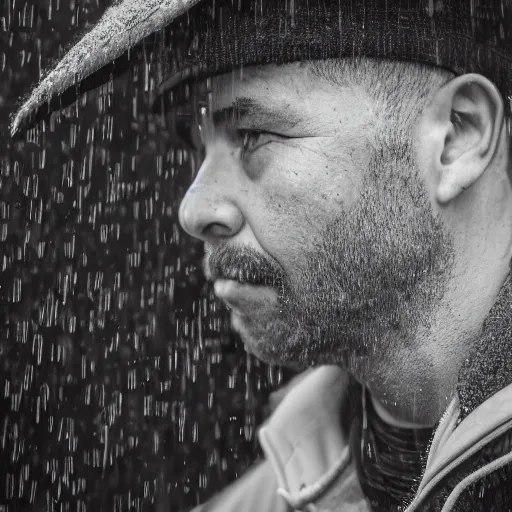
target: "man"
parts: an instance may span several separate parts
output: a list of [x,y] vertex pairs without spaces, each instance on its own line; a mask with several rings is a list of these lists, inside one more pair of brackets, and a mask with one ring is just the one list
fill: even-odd
[[309,370],[289,392],[258,434],[267,458],[200,510],[512,510],[512,369],[509,361],[512,237],[512,163],[509,129],[512,87],[512,6],[509,2],[481,5],[471,2],[396,1],[369,5],[352,2],[222,2],[214,3],[128,0],[112,9],[37,88],[13,121],[13,133],[46,115],[62,93],[68,94],[77,75],[85,89],[97,86],[108,65],[142,39],[169,24],[171,37],[169,68],[156,104],[188,125],[187,141],[206,156],[180,208],[180,221],[187,233],[206,242],[204,268],[218,295],[231,310],[232,327],[240,333],[248,351],[265,361]]

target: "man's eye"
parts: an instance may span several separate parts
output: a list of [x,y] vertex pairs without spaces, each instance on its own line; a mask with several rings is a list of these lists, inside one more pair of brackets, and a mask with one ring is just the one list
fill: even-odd
[[249,153],[269,143],[289,138],[287,137],[270,132],[254,130],[248,130],[238,129],[237,132],[239,138],[243,153]]
[[261,138],[263,132],[259,131],[245,130],[238,130],[238,133],[241,139],[241,142],[243,153],[250,152],[254,150],[257,145],[258,140]]

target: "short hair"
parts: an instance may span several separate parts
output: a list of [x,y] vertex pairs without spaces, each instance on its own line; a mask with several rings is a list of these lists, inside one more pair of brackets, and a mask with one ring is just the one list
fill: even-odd
[[390,142],[403,142],[409,138],[414,121],[436,91],[455,77],[454,73],[446,69],[428,64],[416,62],[363,58],[343,58],[312,62],[310,70],[313,76],[323,79],[330,83],[340,86],[354,85],[362,87],[366,94],[375,101],[377,130],[381,127],[379,138],[391,138]]
[[[344,86],[348,83],[362,87],[366,94],[375,101],[377,117],[376,121],[378,142],[393,146],[410,144],[412,127],[418,116],[436,91],[456,76],[453,71],[427,63],[359,57],[355,58],[330,59],[311,62],[310,73],[335,85]],[[509,178],[512,183],[512,140],[509,149]],[[506,113],[507,130],[512,136],[512,115]]]

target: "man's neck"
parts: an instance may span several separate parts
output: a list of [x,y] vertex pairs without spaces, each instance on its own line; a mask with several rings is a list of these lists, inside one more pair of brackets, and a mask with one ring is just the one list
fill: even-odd
[[402,420],[394,416],[386,410],[386,408],[371,394],[370,394],[373,407],[379,417],[386,423],[394,427],[415,429],[422,428],[430,428],[434,426],[431,424],[416,423]]
[[457,384],[458,372],[461,363],[454,354],[443,361],[434,360],[429,354],[419,350],[403,352],[392,359],[379,361],[379,365],[370,367],[364,369],[364,378],[358,379],[361,384],[370,391],[371,401],[378,416],[389,425],[407,428],[430,428],[437,424],[457,392]]

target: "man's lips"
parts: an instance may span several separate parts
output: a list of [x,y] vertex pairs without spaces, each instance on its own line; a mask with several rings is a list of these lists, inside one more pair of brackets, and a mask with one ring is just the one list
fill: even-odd
[[250,309],[258,305],[271,305],[278,301],[278,289],[273,286],[268,286],[250,283],[243,283],[236,280],[222,278],[215,281],[214,286],[214,290],[217,297],[223,300],[231,308],[237,310],[244,310],[250,313]]

